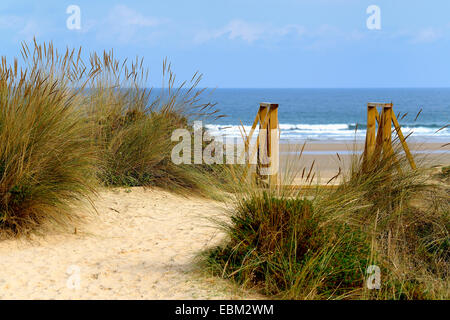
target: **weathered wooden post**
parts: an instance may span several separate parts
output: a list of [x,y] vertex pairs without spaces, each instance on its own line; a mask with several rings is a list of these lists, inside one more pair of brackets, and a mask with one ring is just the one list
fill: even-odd
[[382,115],[382,120],[380,125],[383,126],[383,135],[382,133],[383,142],[382,146],[383,152],[383,158],[387,158],[391,156],[393,152],[392,143],[392,104],[386,104],[383,106]]
[[394,112],[392,110],[392,119],[395,129],[400,140],[408,160],[412,169],[416,169],[416,165],[412,156],[409,148],[406,142],[406,141],[405,137],[404,137],[397,119]]
[[268,160],[269,152],[269,147],[267,130],[269,118],[268,116],[269,112],[269,107],[261,103],[260,107],[258,112],[260,121],[259,124],[259,133],[257,139],[258,139],[257,144],[257,159],[256,172],[257,178],[261,179],[267,169]]
[[[278,183],[279,155],[279,136],[278,113],[278,104],[268,103],[261,103],[256,117],[248,136],[245,137],[245,152],[248,156],[247,168],[249,168],[256,151],[256,170],[255,175],[257,180],[263,180],[267,177],[269,185],[275,185]],[[259,125],[259,132],[256,143],[255,149],[251,152],[249,148],[252,137],[258,123]]]
[[270,104],[269,115],[269,127],[268,125],[269,130],[268,145],[269,145],[268,152],[270,163],[269,184],[274,185],[278,184],[279,157],[279,134],[278,111],[278,104]]
[[376,105],[369,103],[367,105],[367,127],[365,144],[364,163],[366,165],[371,161],[374,154],[375,149],[376,129],[376,115],[377,111],[376,109]]
[[[368,103],[367,108],[367,127],[365,145],[363,160],[364,170],[370,170],[371,164],[379,160],[382,153],[383,160],[393,156],[392,137],[392,124],[393,124],[397,133],[409,162],[412,168],[416,169],[415,163],[406,142],[394,112],[392,103]],[[381,114],[378,114],[377,107],[382,107]],[[378,130],[376,130],[376,123],[378,123]]]

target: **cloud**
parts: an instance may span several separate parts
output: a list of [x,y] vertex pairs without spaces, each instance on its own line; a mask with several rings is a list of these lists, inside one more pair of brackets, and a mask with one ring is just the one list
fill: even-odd
[[250,43],[252,43],[258,40],[273,38],[277,36],[285,36],[293,33],[299,35],[303,34],[305,29],[301,26],[292,24],[277,28],[266,24],[256,23],[252,23],[241,20],[231,20],[228,24],[221,28],[210,30],[202,30],[195,35],[194,40],[197,43],[202,43],[219,38],[225,37],[231,40],[241,40]]
[[147,17],[132,9],[124,5],[115,5],[111,10],[109,14],[108,20],[116,25],[130,27],[134,26],[139,27],[155,27],[165,22],[161,19],[151,17]]
[[14,15],[2,15],[0,18],[0,30],[5,30],[12,35],[11,39],[15,42],[26,41],[31,41],[35,36],[39,36],[43,35],[48,28],[45,22],[39,22],[32,18],[21,17]]
[[348,32],[331,25],[324,24],[312,29],[308,29],[302,25],[294,24],[289,24],[277,27],[269,24],[252,23],[241,20],[232,20],[222,28],[207,30],[203,30],[197,33],[194,38],[194,42],[199,44],[216,39],[222,38],[230,40],[240,40],[251,44],[258,40],[271,41],[293,40],[304,45],[304,49],[310,49],[314,50],[327,48],[334,45],[338,42],[347,41],[357,41],[361,40],[366,36],[362,31],[354,30]]
[[408,44],[413,44],[415,45],[432,43],[444,38],[448,38],[450,29],[450,24],[443,27],[438,28],[434,27],[427,27],[420,29],[413,30],[409,29],[401,29],[395,32],[389,33],[389,38],[402,41]]
[[430,43],[435,41],[441,38],[442,36],[442,32],[431,27],[430,27],[423,29],[416,33],[412,38],[412,43]]
[[0,29],[15,29],[19,27],[20,25],[24,23],[24,19],[21,17],[14,15],[1,15],[0,18]]
[[248,23],[244,21],[234,20],[229,23],[219,34],[228,34],[228,38],[232,40],[241,38],[243,40],[248,42],[252,42],[261,38],[261,37],[266,31],[263,25],[255,24]]
[[89,29],[95,31],[98,39],[105,40],[110,40],[122,43],[123,44],[129,43],[144,42],[147,44],[156,38],[161,31],[156,27],[169,23],[168,19],[145,16],[137,11],[130,8],[124,5],[115,5],[108,13],[106,18],[98,22],[99,23],[90,22]]
[[14,42],[19,42],[24,40],[28,41],[32,40],[34,36],[45,37],[51,36],[52,41],[59,37],[66,37],[68,33],[94,37],[99,41],[103,41],[116,44],[135,44],[139,43],[145,45],[156,43],[156,40],[160,39],[163,33],[170,30],[163,30],[161,26],[165,26],[169,24],[170,20],[163,18],[159,18],[145,15],[125,5],[119,4],[112,7],[97,19],[87,18],[82,9],[81,30],[68,30],[65,22],[56,24],[56,20],[50,19],[36,18],[32,16],[28,15],[21,16],[17,15],[0,15],[0,31],[9,34]]
[[306,33],[306,28],[302,26],[294,24],[290,24],[283,27],[273,30],[273,33],[282,36],[286,36],[293,33],[299,36],[305,35]]

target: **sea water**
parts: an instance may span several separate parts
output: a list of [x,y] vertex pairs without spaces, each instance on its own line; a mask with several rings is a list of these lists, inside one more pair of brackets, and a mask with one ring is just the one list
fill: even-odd
[[367,108],[367,102],[393,103],[395,114],[400,114],[399,121],[405,136],[411,134],[410,139],[423,142],[450,142],[450,127],[442,128],[450,123],[450,88],[391,88],[387,89],[221,89],[207,90],[202,99],[217,103],[216,107],[225,117],[207,120],[206,127],[212,135],[241,137],[240,128],[242,122],[247,134],[256,116],[260,102],[269,102],[279,104],[278,115],[282,141],[337,141],[359,139],[364,139],[366,126]]

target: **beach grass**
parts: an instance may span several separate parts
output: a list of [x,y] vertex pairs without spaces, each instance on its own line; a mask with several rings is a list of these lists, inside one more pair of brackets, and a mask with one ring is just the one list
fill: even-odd
[[[450,250],[448,186],[429,183],[429,174],[423,169],[411,170],[403,154],[396,148],[392,156],[380,159],[367,167],[356,154],[349,172],[342,172],[340,183],[333,189],[317,186],[312,195],[301,188],[269,186],[244,178],[244,166],[174,164],[171,160],[171,150],[176,143],[170,138],[175,129],[193,130],[192,120],[219,116],[213,104],[201,100],[204,89],[197,89],[201,76],[196,74],[190,81],[177,84],[170,65],[165,60],[163,67],[164,88],[155,96],[145,86],[148,74],[141,61],[116,60],[112,51],[91,55],[88,65],[83,62],[80,51],[68,50],[61,56],[50,44],[35,43],[32,51],[24,44],[22,52],[25,64],[19,68],[17,61],[9,65],[3,57],[0,72],[0,236],[27,235],[35,231],[43,232],[47,226],[68,227],[80,218],[74,209],[91,202],[101,185],[108,187],[156,186],[182,193],[216,197],[221,194],[231,208],[229,220],[216,221],[228,236],[223,244],[204,253],[207,265],[214,273],[274,298],[289,299],[449,299]],[[313,186],[314,174],[312,168],[286,170],[281,184],[290,185],[300,177],[301,185]],[[369,287],[367,270],[374,266],[380,270],[381,286],[378,290]],[[440,175],[443,180],[448,179],[449,170],[446,166]]]
[[[423,169],[411,170],[407,161],[397,149],[392,156],[376,162],[368,169],[362,162],[362,158],[355,154],[353,164],[336,189],[317,187],[313,196],[306,197],[302,189],[264,187],[255,185],[250,181],[246,187],[241,187],[235,194],[229,220],[219,220],[219,226],[227,236],[223,244],[204,253],[206,264],[214,274],[236,281],[246,287],[252,288],[272,298],[285,299],[449,299],[450,243],[449,230],[450,224],[448,190],[443,186],[428,183],[429,175]],[[370,274],[376,267],[380,271],[380,289],[374,288]]]
[[[50,46],[42,46],[35,43],[32,51],[26,46],[21,50],[26,64],[24,69],[18,67],[18,62],[8,65],[4,57],[0,69],[0,229],[2,235],[16,235],[27,234],[40,228],[45,224],[61,226],[70,225],[77,217],[73,212],[73,207],[90,200],[95,193],[96,187],[95,171],[96,155],[91,142],[88,125],[81,113],[80,106],[83,100],[80,92],[85,85],[86,71],[75,51],[67,51],[61,56]],[[78,89],[74,89],[73,83],[77,84]]]
[[200,194],[207,195],[213,193],[214,180],[212,167],[203,165],[175,164],[171,161],[171,152],[176,143],[170,139],[172,134],[176,129],[186,129],[192,132],[192,120],[214,116],[216,111],[213,104],[200,102],[200,96],[204,90],[197,87],[202,75],[195,75],[189,83],[183,82],[175,87],[175,77],[170,64],[164,61],[163,68],[163,77],[167,83],[157,95],[153,96],[150,89],[145,88],[148,72],[142,65],[142,60],[137,60],[128,65],[125,61],[116,60],[112,52],[105,52],[103,56],[91,55],[91,68],[100,70],[99,74],[92,81],[87,112],[93,124],[93,138],[101,160],[98,171],[100,180],[107,186],[158,186],[178,192],[196,191]]
[[171,141],[172,132],[178,128],[193,130],[190,124],[192,120],[218,116],[213,104],[201,101],[202,89],[196,89],[202,77],[196,73],[190,81],[177,84],[170,64],[165,60],[163,64],[163,81],[167,86],[156,96],[151,95],[151,90],[146,87],[148,72],[143,66],[143,60],[128,61],[115,59],[112,51],[98,55],[92,52],[88,64],[83,61],[81,47],[78,51],[67,49],[62,55],[49,43],[38,44],[35,39],[31,46],[32,50],[24,43],[22,50],[22,64],[15,60],[9,65],[4,57],[0,70],[0,180],[0,233],[5,236],[27,234],[33,231],[43,230],[43,225],[71,226],[79,218],[73,209],[83,204],[90,203],[101,186],[111,187],[156,186],[187,194],[193,191],[198,195],[218,197],[217,180],[221,170],[218,166],[184,164],[176,166],[171,160],[171,151],[176,142]]

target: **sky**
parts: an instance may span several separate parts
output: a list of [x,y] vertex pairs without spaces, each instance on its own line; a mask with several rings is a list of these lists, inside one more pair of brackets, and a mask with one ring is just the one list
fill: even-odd
[[[122,1],[62,0],[21,1],[1,0],[0,5],[0,55],[8,58],[19,57],[22,41],[29,43],[35,36],[38,42],[52,41],[57,48],[82,46],[84,54],[113,49],[117,57],[124,58],[142,57],[150,70],[149,86],[159,86],[161,79],[162,62],[167,56],[179,80],[189,79],[197,71],[203,74],[202,86],[216,88],[293,88],[450,87],[450,1],[446,0],[270,0],[172,0]],[[79,19],[74,18],[71,6],[79,8]],[[374,4],[379,10],[379,15],[374,16],[375,11],[366,9]]]

